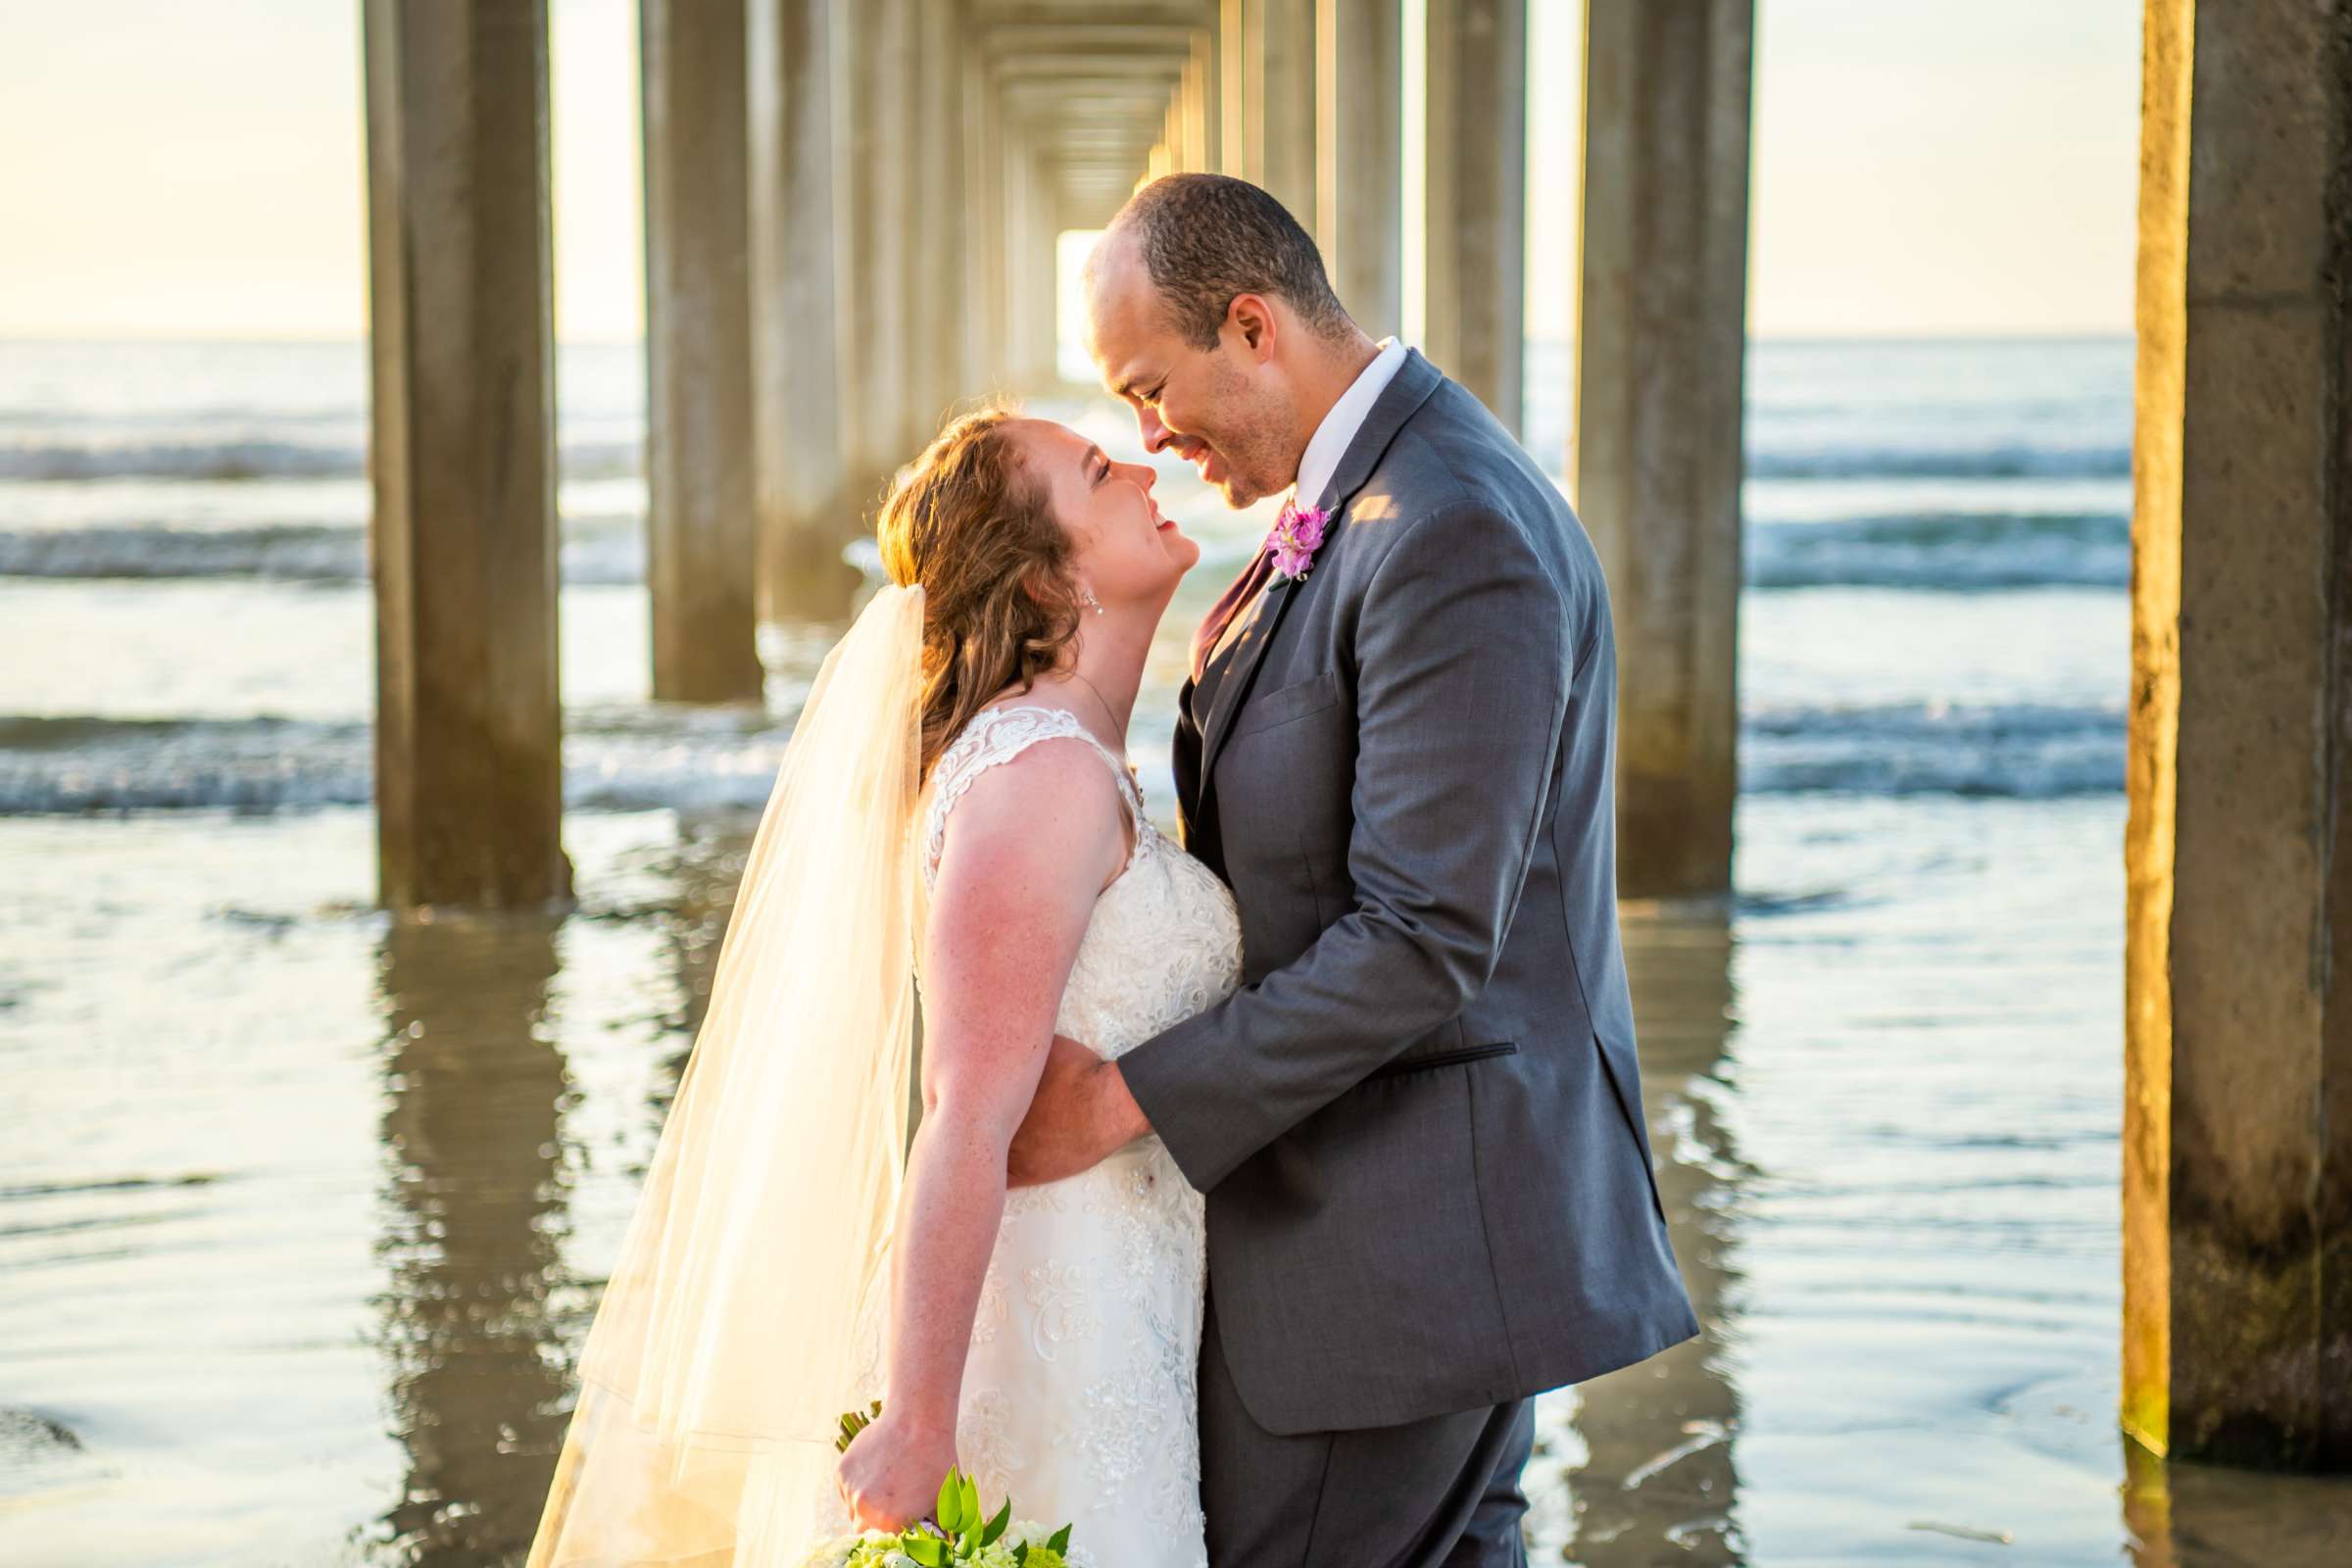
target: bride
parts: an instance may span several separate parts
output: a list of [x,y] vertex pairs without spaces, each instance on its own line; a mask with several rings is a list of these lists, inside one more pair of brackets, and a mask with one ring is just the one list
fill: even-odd
[[[851,1526],[900,1529],[927,1512],[951,1464],[975,1477],[987,1509],[1072,1529],[1072,1560],[1130,1568],[1203,1568],[1195,1378],[1203,1301],[1203,1203],[1152,1136],[1070,1180],[1007,1194],[1006,1154],[1057,1032],[1114,1054],[1207,1007],[1239,983],[1240,926],[1223,884],[1154,831],[1122,753],[1153,629],[1200,549],[1157,512],[1150,467],[1116,463],[1072,429],[992,409],[957,419],[900,479],[879,524],[888,586],[830,657],[801,719],[749,859],[703,1027],[580,1364],[582,1389],[529,1563],[799,1565],[822,1535]],[[920,1128],[906,1142],[911,971],[920,971]],[[883,1413],[837,1455],[838,1415],[876,1398]]]

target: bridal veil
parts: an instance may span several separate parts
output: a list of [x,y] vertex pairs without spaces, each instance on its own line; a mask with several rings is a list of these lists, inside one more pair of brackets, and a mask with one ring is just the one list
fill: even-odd
[[580,1564],[797,1564],[808,1547],[850,1380],[856,1318],[895,1211],[907,1128],[917,889],[909,836],[918,794],[921,589],[883,588],[827,659],[795,730],[756,836],[718,960],[712,992],[630,1227],[581,1355],[579,1397],[528,1562],[534,1568]]

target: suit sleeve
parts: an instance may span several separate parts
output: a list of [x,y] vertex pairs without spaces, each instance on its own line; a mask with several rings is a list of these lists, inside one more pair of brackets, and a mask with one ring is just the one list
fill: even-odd
[[1517,524],[1484,506],[1463,505],[1426,516],[1394,546],[1366,588],[1356,638],[1358,745],[1348,863],[1357,905],[1292,963],[1121,1056],[1118,1065],[1130,1092],[1194,1187],[1207,1192],[1255,1152],[1465,1008],[1492,977],[1539,842],[1574,668],[1569,604]]

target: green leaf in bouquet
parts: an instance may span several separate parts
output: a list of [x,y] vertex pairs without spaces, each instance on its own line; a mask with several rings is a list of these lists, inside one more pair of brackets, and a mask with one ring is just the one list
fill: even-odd
[[902,1539],[901,1549],[908,1556],[925,1568],[943,1568],[949,1560],[946,1544],[934,1537],[909,1533]]
[[962,1493],[958,1472],[952,1467],[941,1483],[937,1497],[935,1517],[943,1533],[953,1536],[959,1533],[965,1526],[962,1509]]
[[1057,1554],[1066,1554],[1073,1527],[1066,1523],[1049,1540],[1048,1548]]
[[1026,1561],[1029,1553],[1029,1544],[1025,1542],[1016,1544],[1013,1551],[1013,1560],[1016,1568],[1025,1568]]
[[984,1519],[979,1491],[975,1480],[967,1474],[960,1474],[958,1478],[961,1505],[960,1511],[964,1529],[976,1528]]
[[1011,1512],[1011,1504],[1008,1498],[999,1512],[986,1526],[980,1544],[983,1547],[993,1544],[1003,1537],[1009,1525]]

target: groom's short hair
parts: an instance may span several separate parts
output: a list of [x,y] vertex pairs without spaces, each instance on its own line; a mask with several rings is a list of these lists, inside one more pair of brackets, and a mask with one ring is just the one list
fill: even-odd
[[1167,175],[1138,190],[1113,220],[1111,234],[1132,233],[1149,275],[1178,331],[1197,349],[1214,349],[1233,298],[1248,292],[1285,299],[1311,331],[1340,340],[1353,323],[1331,287],[1319,250],[1302,226],[1270,193],[1247,181],[1223,175],[1196,172]]

